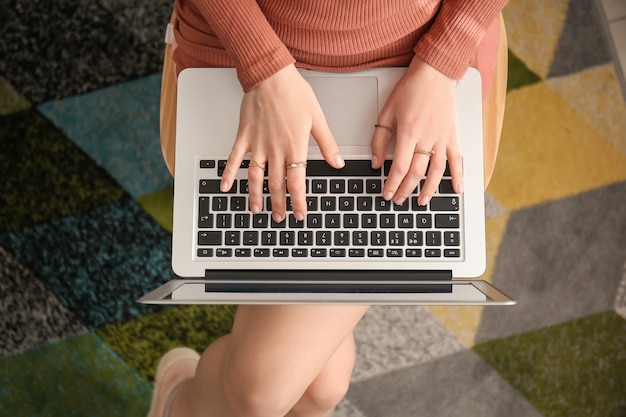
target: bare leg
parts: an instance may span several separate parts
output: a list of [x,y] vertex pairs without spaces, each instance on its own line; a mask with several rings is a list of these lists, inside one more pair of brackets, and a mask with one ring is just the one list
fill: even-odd
[[354,341],[351,332],[367,310],[367,306],[241,306],[236,315],[232,333],[218,340],[205,351],[198,365],[195,378],[184,384],[174,398],[170,411],[171,417],[275,417],[287,415],[301,417],[328,417],[336,404],[345,393],[354,362]]

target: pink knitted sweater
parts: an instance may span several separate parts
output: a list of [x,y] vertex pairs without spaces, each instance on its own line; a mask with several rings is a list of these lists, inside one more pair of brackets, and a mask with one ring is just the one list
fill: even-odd
[[349,71],[378,66],[407,66],[415,54],[444,74],[455,79],[461,78],[474,58],[485,33],[508,0],[244,0],[175,0],[176,20],[174,30],[177,45],[174,56],[178,73],[186,67],[236,67],[243,90],[248,91],[287,65],[294,63],[299,67],[327,71]]

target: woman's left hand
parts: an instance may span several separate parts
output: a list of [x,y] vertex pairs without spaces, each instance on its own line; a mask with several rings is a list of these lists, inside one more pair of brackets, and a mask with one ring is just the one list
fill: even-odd
[[[378,125],[390,127],[395,131],[396,141],[392,165],[383,189],[383,197],[401,205],[414,191],[426,174],[425,182],[419,193],[418,201],[419,205],[426,205],[436,191],[446,167],[446,156],[452,177],[453,189],[458,193],[463,193],[463,179],[462,164],[456,136],[455,80],[446,76],[419,58],[414,57],[407,71],[394,88],[379,116]],[[372,140],[372,168],[379,168],[383,165],[392,134],[386,128],[376,128]]]

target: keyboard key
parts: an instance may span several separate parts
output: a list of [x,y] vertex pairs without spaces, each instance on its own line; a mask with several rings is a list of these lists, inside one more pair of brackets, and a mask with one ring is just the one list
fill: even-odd
[[266,248],[255,248],[253,254],[254,252],[254,257],[269,257],[270,255],[270,250]]
[[350,249],[349,250],[349,257],[364,257],[365,255],[365,249],[360,249],[352,248]]
[[236,248],[235,251],[235,257],[250,257],[251,255],[251,250],[246,248]]
[[370,179],[366,180],[366,193],[371,194],[378,194],[382,193],[382,180],[379,180]]
[[378,211],[389,211],[391,208],[392,202],[386,200],[382,197],[376,197],[375,200],[375,210]]
[[372,228],[376,228],[377,226],[377,215],[375,214],[363,214],[361,219],[362,225],[362,227],[367,229]]
[[312,231],[299,231],[298,234],[298,245],[307,246],[313,245],[314,240]]
[[216,251],[216,256],[219,257],[231,257],[232,255],[232,249],[228,248],[217,248]]
[[374,246],[385,246],[386,244],[386,233],[381,231],[372,231],[370,236],[371,238],[371,245]]
[[216,227],[219,228],[231,228],[232,226],[232,215],[230,214],[220,213],[222,214],[217,214],[216,219]]
[[367,246],[368,242],[368,233],[364,231],[356,231],[352,232],[352,241],[354,246]]
[[346,255],[346,249],[335,248],[331,248],[333,249],[330,249],[330,256],[333,257],[345,257]]
[[384,255],[384,250],[382,249],[377,249],[371,248],[373,249],[368,249],[368,257],[383,257]]
[[203,169],[208,169],[215,168],[216,166],[216,161],[214,160],[200,160],[200,168]]
[[460,228],[460,218],[458,214],[435,214],[435,228]]
[[338,214],[327,214],[325,217],[325,226],[328,228],[339,228],[340,226],[340,215]]
[[358,214],[344,214],[343,217],[343,224],[345,228],[351,228],[349,229],[358,228],[359,226],[359,218]]
[[254,246],[258,245],[259,241],[259,238],[258,231],[244,231],[243,234],[243,244],[247,246]]
[[274,248],[272,252],[273,257],[288,257],[289,255],[289,249],[281,248]]
[[429,246],[441,246],[442,244],[442,237],[441,232],[437,231],[429,231],[427,232],[426,233],[426,245]]
[[246,198],[244,197],[231,197],[230,202],[230,210],[235,211],[243,211],[247,210]]
[[444,245],[447,246],[459,246],[460,244],[460,234],[459,232],[455,232],[447,231],[448,232],[444,232]]
[[[220,186],[221,180],[217,179],[203,179],[199,181],[199,194],[221,194]],[[236,192],[236,187],[234,187],[228,192],[232,193]]]
[[335,231],[334,234],[334,244],[338,246],[347,246],[350,244],[349,233],[345,231]]
[[421,257],[422,255],[421,249],[416,249],[410,248],[405,250],[405,256],[408,258],[412,258]]
[[239,213],[235,215],[235,226],[233,226],[240,229],[249,228],[250,226],[250,215],[246,213],[247,214],[243,214]]
[[431,228],[432,226],[432,218],[431,214],[417,214],[416,217],[416,227],[419,228]]
[[327,192],[327,180],[325,179],[312,179],[311,182],[311,192],[315,194],[326,194]]
[[197,250],[197,256],[200,257],[212,257],[213,255],[213,249],[211,248],[202,248]]
[[389,228],[395,228],[395,214],[381,214],[380,217],[380,227],[388,229]]
[[346,160],[344,168],[337,169],[330,166],[323,160],[309,160],[307,167],[307,175],[311,177],[365,177],[380,176],[381,173],[380,169],[372,169],[370,160]]
[[225,197],[216,196],[212,198],[212,211],[226,211],[228,208],[228,199],[229,198]]
[[275,231],[265,231],[261,233],[261,239],[262,245],[267,246],[273,246],[277,244],[277,232]]
[[358,211],[371,211],[373,206],[373,198],[371,197],[357,197],[357,205],[356,207]]
[[308,250],[303,248],[294,248],[291,253],[292,255],[292,257],[307,257],[308,255]]
[[336,197],[322,197],[321,200],[321,205],[320,209],[323,211],[336,211],[337,205],[336,201]]
[[413,215],[409,214],[400,214],[398,217],[398,226],[399,228],[408,229],[412,229],[414,224],[413,219]]
[[430,203],[430,207],[432,211],[459,211],[460,207],[459,206],[459,197],[433,197]]
[[319,231],[317,232],[316,233],[316,245],[321,246],[329,246],[332,244],[331,237],[331,232],[325,231]]
[[389,245],[392,246],[404,246],[405,238],[404,232],[402,231],[390,231],[389,234]]
[[410,246],[422,246],[423,244],[423,235],[421,231],[408,231],[407,234],[407,245]]
[[258,213],[253,215],[253,227],[256,228],[265,228],[268,226],[269,220],[269,215],[266,213]]
[[444,179],[440,181],[439,188],[439,193],[442,194],[455,194],[455,192],[452,184],[452,180]]
[[241,233],[238,231],[227,231],[224,236],[225,240],[225,244],[229,246],[235,246],[240,245],[241,239]]
[[326,257],[327,255],[327,250],[324,248],[312,248],[310,251],[311,257]]
[[323,226],[322,221],[322,214],[307,214],[307,227],[310,228],[320,228]]
[[330,182],[330,193],[335,194],[341,194],[345,193],[345,184],[346,186],[345,180],[341,179],[331,179]]
[[387,249],[386,253],[387,257],[394,258],[398,258],[403,256],[403,252],[402,249]]
[[444,252],[444,257],[453,257],[457,258],[460,257],[460,250],[458,249],[445,249]]
[[287,246],[291,246],[295,244],[295,232],[291,231],[281,231],[280,234],[280,245]]
[[433,258],[434,257],[441,257],[441,249],[425,249],[424,253],[425,255],[425,257]]
[[202,231],[198,233],[198,246],[214,246],[222,244],[222,232],[218,231]]
[[363,192],[363,186],[364,188],[363,180],[351,179],[352,180],[348,180],[348,193],[353,194],[362,194]]
[[355,201],[354,197],[339,197],[339,210],[342,211],[354,211],[355,205]]

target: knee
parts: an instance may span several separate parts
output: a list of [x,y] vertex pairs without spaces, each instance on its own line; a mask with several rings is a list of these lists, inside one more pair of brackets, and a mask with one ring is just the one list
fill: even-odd
[[334,410],[348,392],[350,381],[350,375],[326,375],[318,377],[308,388],[304,394],[301,403],[306,404],[310,407],[321,412],[326,412]]
[[244,375],[229,374],[224,376],[223,383],[224,395],[227,402],[234,415],[238,417],[272,417],[281,416],[287,414],[292,407],[295,401],[288,388],[288,381],[281,382],[269,375],[265,377],[248,372]]

